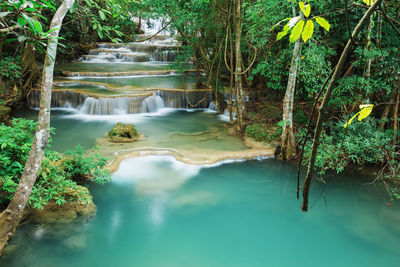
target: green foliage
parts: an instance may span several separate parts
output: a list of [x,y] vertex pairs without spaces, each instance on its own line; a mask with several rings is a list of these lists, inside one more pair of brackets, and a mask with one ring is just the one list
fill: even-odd
[[[272,29],[279,24],[284,21],[289,21],[283,28],[282,32],[279,32],[276,39],[279,40],[285,36],[291,31],[289,39],[290,43],[295,43],[301,36],[304,42],[306,42],[313,36],[314,30],[314,25],[313,18],[309,19],[303,20],[304,17],[307,18],[310,16],[311,10],[311,5],[309,4],[306,5],[304,2],[300,1],[299,6],[303,16],[297,16],[292,18],[288,18],[280,22],[272,28]],[[328,32],[330,30],[330,26],[329,22],[325,19],[318,16],[314,18],[317,23]]]
[[[380,131],[377,126],[377,121],[373,119],[369,118],[360,123],[354,123],[350,125],[345,130],[343,127],[343,122],[330,123],[328,126],[330,130],[329,135],[325,130],[321,134],[319,149],[320,153],[317,154],[315,166],[320,174],[324,174],[329,170],[333,170],[340,174],[350,164],[360,166],[382,164],[386,160],[385,155],[395,151],[395,147],[390,144],[393,139],[393,131]],[[311,151],[311,141],[305,147],[305,159],[309,158]],[[300,132],[300,138],[304,138],[305,130]],[[308,164],[306,159],[303,164]]]
[[294,113],[293,118],[294,121],[298,124],[302,126],[305,126],[306,125],[308,121],[308,117],[306,115],[303,110],[301,110],[296,113]]
[[[49,19],[42,15],[42,12],[47,9],[52,10],[54,13],[55,8],[52,3],[54,1],[30,0],[31,1],[23,0],[16,0],[12,1],[2,1],[0,4],[0,28],[10,28],[14,30],[9,30],[9,34],[13,36],[12,38],[9,37],[6,41],[6,43],[15,42],[15,41],[29,45],[32,45],[39,51],[44,53],[47,41],[51,32],[45,30],[42,24]],[[23,29],[21,31],[16,29]],[[15,29],[10,27],[16,27]]]
[[257,123],[255,124],[251,124],[246,127],[246,134],[251,137],[258,141],[262,142],[263,141],[267,141],[269,135],[267,129],[268,131],[267,125],[261,123]]
[[[279,121],[281,122],[276,123],[275,127],[271,127],[265,124],[261,123],[257,123],[251,124],[246,127],[246,134],[251,137],[257,141],[262,142],[266,142],[270,143],[270,142],[278,137],[282,134],[283,121]],[[276,131],[272,130],[276,127]]]
[[17,81],[21,79],[21,71],[22,69],[20,65],[21,65],[21,61],[19,57],[14,57],[16,58],[10,57],[4,57],[0,59],[0,71],[1,69],[0,75],[0,79],[2,80]]
[[[76,182],[84,177],[102,184],[110,180],[110,175],[108,171],[104,169],[106,163],[106,159],[98,155],[91,157],[84,154],[80,146],[74,150],[68,152],[66,157],[54,151],[46,151],[37,180],[33,188],[29,203],[35,208],[40,209],[50,202],[54,202],[59,205],[61,205],[68,201],[79,200],[89,202],[89,197]],[[13,119],[10,126],[0,125],[0,192],[3,192],[0,202],[8,202],[12,197],[17,187],[25,165],[33,139],[33,135],[36,128],[36,123],[32,121],[24,119]]]
[[97,183],[104,184],[110,181],[110,175],[109,170],[105,169],[108,159],[96,153],[94,156],[90,156],[85,153],[82,147],[78,145],[74,150],[70,150],[65,153],[67,157],[63,161],[62,167],[66,172],[66,177],[73,180],[78,181],[84,179],[93,179]]

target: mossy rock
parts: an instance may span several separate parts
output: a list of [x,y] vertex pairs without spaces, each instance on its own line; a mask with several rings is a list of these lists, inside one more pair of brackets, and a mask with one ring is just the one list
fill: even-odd
[[272,105],[266,104],[262,109],[262,115],[264,118],[268,118],[272,121],[278,121],[282,119],[282,111],[279,107]]
[[11,108],[8,107],[3,105],[0,105],[0,123],[6,123],[8,122],[10,118],[9,115],[11,111]]
[[281,128],[276,126],[273,126],[261,123],[253,123],[255,124],[251,124],[247,125],[245,132],[247,137],[249,137],[253,139],[258,142],[265,142],[270,143],[276,139],[281,135]]
[[43,224],[68,224],[74,221],[79,220],[85,220],[94,217],[97,211],[97,209],[87,188],[82,186],[78,186],[79,192],[71,189],[67,190],[67,195],[72,198],[76,198],[78,194],[83,194],[89,198],[88,202],[81,200],[77,199],[73,201],[70,201],[62,205],[58,205],[53,202],[48,203],[43,209],[35,209],[29,206],[24,212],[24,217],[29,218],[38,223]]
[[130,142],[136,141],[140,139],[140,135],[135,128],[136,127],[132,124],[124,124],[120,122],[117,125],[110,130],[107,135],[108,140],[112,142],[117,142],[121,143]]

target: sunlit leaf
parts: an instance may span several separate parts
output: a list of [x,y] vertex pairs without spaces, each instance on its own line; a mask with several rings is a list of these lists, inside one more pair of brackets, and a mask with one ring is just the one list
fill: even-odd
[[373,109],[374,105],[372,104],[368,104],[364,105],[360,105],[360,107],[361,111],[360,111],[353,116],[345,125],[344,123],[344,128],[348,127],[348,125],[350,125],[354,119],[358,116],[358,121],[361,121],[370,115]]
[[330,26],[329,22],[324,19],[324,18],[318,16],[316,17],[315,18],[316,22],[327,31],[331,30],[330,29]]
[[277,40],[283,39],[282,38],[286,35],[287,35],[290,29],[287,25],[286,25],[281,32],[279,32],[277,36]]
[[364,3],[369,6],[373,4],[376,0],[363,0]]
[[299,2],[299,6],[305,17],[309,17],[309,16],[311,12],[311,7],[308,3],[308,5],[303,4],[305,3],[301,1]]
[[295,27],[295,24],[299,21],[301,17],[299,16],[291,18],[287,24],[287,26],[291,29],[294,25]]
[[312,20],[308,20],[305,26],[302,34],[302,38],[304,42],[308,42],[306,41],[308,40],[312,37],[314,29],[314,24]]
[[290,43],[293,43],[297,41],[300,37],[304,27],[305,22],[304,20],[300,20],[295,26],[293,29],[289,38]]
[[367,105],[360,105],[361,110],[359,116],[358,115],[358,120],[361,121],[370,115],[373,109],[373,106],[375,105],[369,104]]

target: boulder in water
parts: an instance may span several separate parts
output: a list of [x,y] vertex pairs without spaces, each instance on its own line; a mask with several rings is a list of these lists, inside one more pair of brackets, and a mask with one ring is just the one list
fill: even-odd
[[[92,197],[89,192],[87,188],[79,186],[84,194],[89,196],[90,200],[88,202],[77,199],[77,200],[68,202],[62,205],[58,205],[53,202],[49,203],[42,209],[37,209],[29,208],[25,212],[25,217],[29,217],[36,222],[43,224],[68,224],[78,219],[83,219],[85,220],[92,217],[96,214],[97,209],[92,201]],[[66,194],[73,196],[77,194],[77,191],[71,190]]]
[[108,132],[107,136],[109,141],[114,142],[120,143],[133,142],[139,140],[141,136],[140,135],[135,128],[136,127],[132,124],[124,124],[120,122]]

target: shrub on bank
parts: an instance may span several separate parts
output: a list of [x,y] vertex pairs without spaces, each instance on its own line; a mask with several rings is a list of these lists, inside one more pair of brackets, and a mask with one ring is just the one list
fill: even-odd
[[[82,178],[87,178],[86,182],[91,180],[101,184],[110,180],[111,177],[109,171],[104,169],[107,160],[99,155],[92,157],[85,154],[80,146],[73,150],[68,152],[64,155],[54,151],[46,151],[37,180],[34,186],[30,197],[29,204],[36,209],[41,209],[47,204],[51,202],[61,205],[67,202],[79,200],[88,203],[91,201],[88,191],[77,183],[82,184]],[[0,203],[4,208],[12,198],[18,185],[21,176],[32,144],[37,123],[30,120],[22,119],[13,119],[10,126],[0,125]],[[76,192],[71,195],[71,191]]]
[[[316,157],[315,167],[319,174],[323,175],[328,171],[333,171],[339,173],[352,166],[362,167],[368,165],[376,166],[378,171],[375,173],[377,180],[383,181],[390,189],[392,197],[400,198],[398,193],[400,186],[400,163],[398,160],[398,153],[396,147],[391,143],[395,137],[393,130],[388,130],[384,131],[378,128],[378,120],[372,118],[368,118],[360,123],[353,123],[345,129],[342,122],[332,122],[325,126],[329,131],[322,131],[320,139],[320,143]],[[305,145],[304,165],[308,164],[312,146],[312,140]],[[299,133],[299,139],[304,139],[305,133],[305,129]]]

